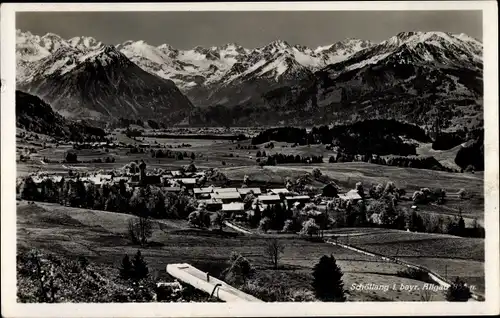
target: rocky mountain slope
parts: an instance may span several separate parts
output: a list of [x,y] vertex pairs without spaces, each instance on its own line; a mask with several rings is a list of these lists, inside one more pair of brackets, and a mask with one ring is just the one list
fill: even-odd
[[438,121],[439,129],[473,128],[482,126],[482,97],[483,93],[482,64],[482,44],[476,40],[464,35],[453,35],[441,32],[414,33],[401,33],[391,39],[357,52],[341,62],[331,64],[315,72],[305,81],[296,84],[273,87],[261,95],[255,95],[249,100],[230,107],[220,106],[209,107],[206,111],[197,111],[191,122],[202,123],[220,118],[219,123],[226,121],[226,125],[239,125],[245,122],[256,122],[269,125],[277,124],[302,125],[338,123],[378,118],[392,118],[420,125],[429,129]]
[[93,127],[83,122],[78,122],[66,119],[58,113],[53,111],[50,105],[37,97],[20,91],[16,91],[16,127],[22,129],[33,132],[47,135],[53,137],[78,141],[92,138],[96,140],[105,137],[105,133],[102,129]]
[[[116,45],[116,49],[140,67],[150,73],[172,81],[198,106],[202,107],[217,104],[231,104],[238,103],[264,91],[270,86],[275,87],[287,83],[309,78],[313,72],[331,63],[342,61],[354,53],[373,44],[368,41],[353,39],[347,39],[340,42],[314,49],[298,45],[293,46],[284,41],[278,40],[259,48],[247,49],[235,43],[231,43],[218,47],[203,48],[199,46],[189,50],[178,50],[165,43],[156,47],[142,41],[129,41]],[[17,78],[20,83],[32,80],[31,74],[33,69],[38,69],[39,62],[61,48],[87,52],[102,49],[102,43],[90,37],[78,37],[67,40],[53,34],[48,34],[42,37],[17,30],[18,69]],[[55,63],[53,69],[60,68],[62,63]],[[73,52],[73,56],[82,55]]]
[[183,95],[172,81],[157,76],[147,72],[132,62],[113,46],[101,45],[96,41],[89,39],[72,40],[76,47],[63,40],[57,45],[45,45],[42,38],[37,42],[38,38],[34,37],[24,41],[22,45],[18,45],[17,82],[18,89],[40,97],[62,115],[67,117],[97,119],[104,121],[110,118],[125,117],[147,119],[153,119],[177,122],[184,119],[189,113],[193,106],[187,97]]

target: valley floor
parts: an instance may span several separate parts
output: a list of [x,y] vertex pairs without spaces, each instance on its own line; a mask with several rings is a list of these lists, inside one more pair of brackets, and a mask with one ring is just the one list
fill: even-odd
[[[84,256],[116,273],[125,254],[132,255],[140,248],[155,277],[166,280],[171,279],[165,269],[168,263],[188,263],[217,277],[226,266],[231,252],[238,252],[249,259],[256,268],[255,284],[268,289],[283,287],[293,293],[311,292],[312,268],[321,256],[333,254],[344,273],[344,285],[347,290],[359,284],[370,284],[382,286],[405,285],[423,286],[424,282],[397,276],[397,272],[404,270],[403,266],[374,259],[346,249],[328,244],[310,242],[293,235],[279,235],[285,246],[285,252],[280,262],[281,268],[273,270],[264,255],[264,248],[271,235],[244,235],[226,226],[225,231],[232,235],[224,236],[208,231],[190,229],[185,220],[156,220],[150,246],[143,248],[131,244],[127,237],[128,220],[135,217],[127,214],[72,208],[46,203],[29,204],[20,200],[17,207],[17,245],[20,250],[36,249],[70,258]],[[423,187],[444,188],[449,199],[445,205],[427,205],[421,208],[422,213],[456,216],[461,212],[468,225],[476,218],[481,225],[484,219],[483,174],[452,173],[429,170],[384,166],[359,162],[311,164],[293,164],[259,167],[255,162],[257,150],[241,149],[238,144],[229,141],[148,139],[177,146],[171,150],[196,154],[194,164],[199,168],[217,168],[227,176],[231,182],[240,184],[243,177],[248,176],[251,184],[283,187],[285,177],[295,178],[318,168],[345,190],[352,189],[359,180],[368,188],[371,184],[392,181],[399,187],[406,189],[409,194]],[[398,257],[413,263],[423,265],[449,278],[460,276],[468,283],[476,286],[478,292],[484,292],[484,240],[426,233],[414,233],[385,229],[344,228],[332,230],[328,235],[340,234],[338,238],[348,237],[349,244],[385,255]],[[118,169],[132,161],[146,158],[148,169],[173,169],[191,163],[190,159],[152,158],[147,154],[129,154],[126,149],[95,150],[78,150],[79,160],[87,160],[112,156],[117,160],[113,163],[71,164],[69,169],[86,171]],[[61,146],[57,148],[39,149],[30,162],[18,163],[17,173],[20,177],[39,170],[51,173],[66,174],[69,168],[60,163],[44,163],[42,159],[61,160],[70,146]],[[348,301],[420,301],[423,294],[418,291],[352,289]],[[326,159],[330,154],[322,145],[292,147],[278,144],[268,153],[282,152],[306,155],[323,155]],[[457,199],[455,194],[462,188],[474,196],[466,203]],[[432,293],[432,300],[444,300],[443,292]],[[410,207],[411,202],[401,201],[402,206]],[[439,160],[449,160],[443,153]],[[250,146],[248,142],[242,142],[240,146]],[[183,142],[192,146],[183,147]]]

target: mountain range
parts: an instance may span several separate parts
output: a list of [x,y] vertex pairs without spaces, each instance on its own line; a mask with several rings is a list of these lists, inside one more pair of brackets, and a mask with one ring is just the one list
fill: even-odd
[[482,124],[482,42],[463,34],[453,34],[441,32],[402,32],[379,44],[357,39],[350,39],[314,49],[277,40],[259,48],[249,49],[234,43],[206,48],[198,47],[188,50],[178,50],[167,44],[152,46],[143,41],[128,41],[112,46],[89,37],[78,37],[67,40],[50,33],[42,37],[17,30],[17,81],[19,89],[39,96],[65,116],[87,118],[103,118],[124,117],[159,120],[196,125],[298,125],[325,124],[371,118],[393,118],[425,126],[438,117],[443,128],[477,126]]

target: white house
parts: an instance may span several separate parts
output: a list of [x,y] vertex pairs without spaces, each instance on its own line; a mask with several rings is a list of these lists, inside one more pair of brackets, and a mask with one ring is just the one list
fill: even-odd
[[259,197],[258,195],[258,200],[265,205],[277,204],[281,203],[281,199],[279,195],[260,195]]
[[226,193],[211,193],[210,195],[212,199],[218,199],[223,201],[221,202],[228,203],[237,202],[241,201],[241,197],[239,193],[237,192],[228,192]]
[[223,204],[222,207],[222,211],[225,213],[240,213],[244,212],[244,204],[239,202],[232,202],[234,203]]
[[227,193],[236,192],[236,193],[238,192],[236,188],[214,188],[213,191],[215,193]]
[[211,187],[206,187],[204,188],[194,188],[193,190],[194,194],[197,199],[206,199],[210,198],[210,194],[213,193],[213,188]]

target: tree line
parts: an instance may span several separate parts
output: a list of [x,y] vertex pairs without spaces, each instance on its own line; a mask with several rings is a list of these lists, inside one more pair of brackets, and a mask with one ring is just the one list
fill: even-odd
[[75,207],[124,213],[131,213],[137,215],[144,214],[154,218],[177,219],[186,219],[190,213],[196,209],[197,205],[196,201],[190,196],[184,193],[176,194],[168,192],[157,186],[149,186],[132,188],[123,180],[116,184],[111,184],[105,183],[100,186],[96,185],[92,182],[84,183],[81,179],[71,180],[62,178],[60,182],[55,182],[51,179],[45,179],[37,186],[31,177],[27,177],[22,184],[17,187],[17,191],[23,200],[50,202]]
[[423,142],[431,142],[430,137],[427,136],[424,130],[417,126],[392,120],[377,119],[375,120],[366,120],[347,125],[338,125],[331,128],[327,126],[313,127],[310,132],[303,128],[288,127],[272,128],[259,133],[258,135],[252,138],[252,144],[260,144],[272,141],[276,141],[285,142],[302,145],[311,144],[325,144],[340,147],[345,153],[356,154],[372,154],[385,155],[392,154],[405,156],[416,154],[416,146],[405,142],[401,137],[412,139]]
[[[261,166],[268,165],[286,164],[291,163],[323,163],[323,156],[313,156],[288,155],[279,153],[277,154],[269,155],[265,158],[258,158],[257,161]],[[261,156],[256,156],[261,157],[266,154],[264,150]]]
[[458,151],[455,159],[455,163],[464,171],[473,171],[475,170],[480,171],[484,171],[484,130],[480,130],[470,144],[462,148]]

